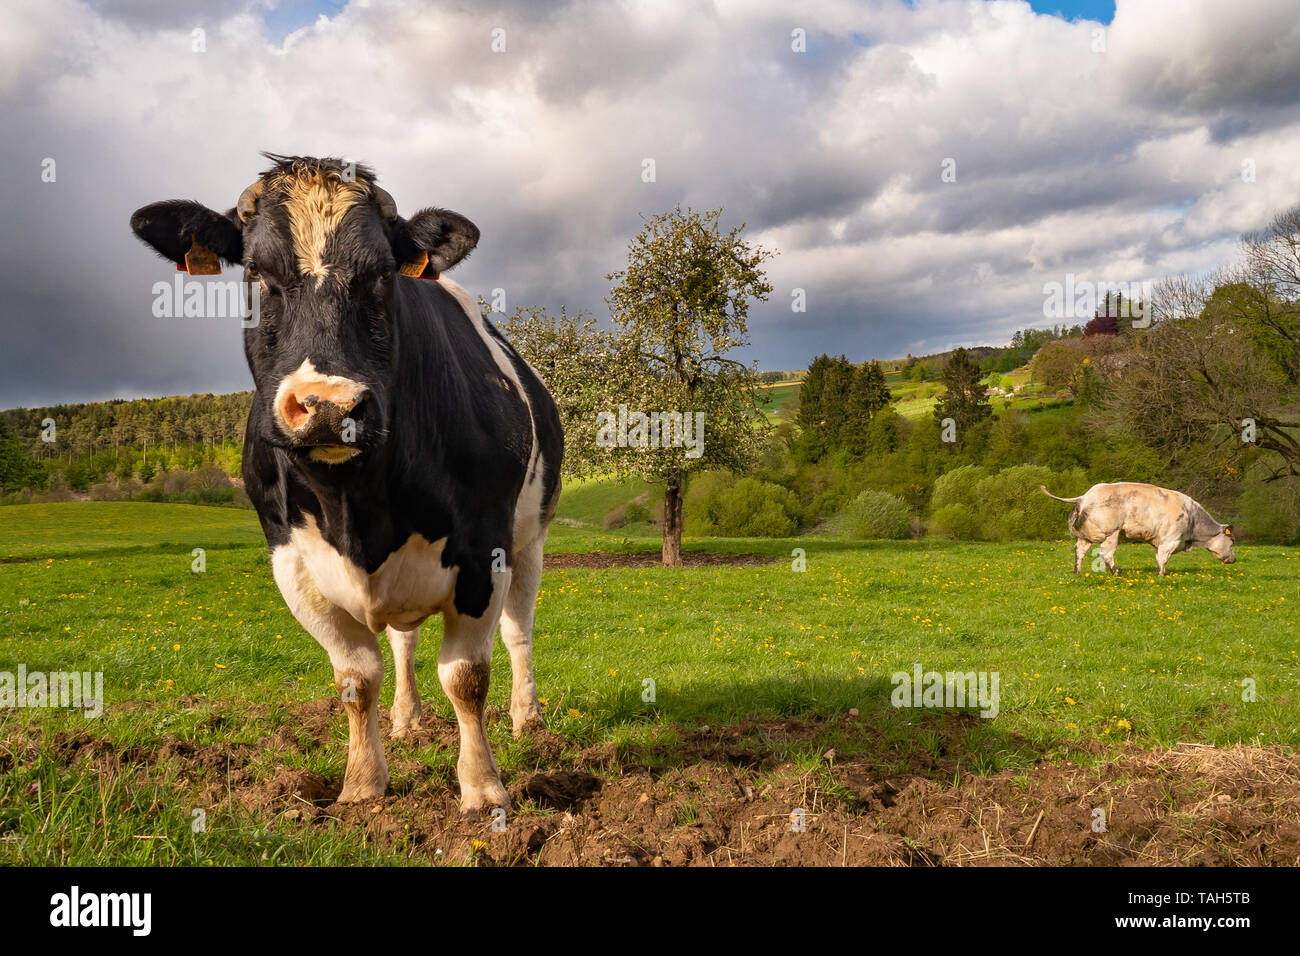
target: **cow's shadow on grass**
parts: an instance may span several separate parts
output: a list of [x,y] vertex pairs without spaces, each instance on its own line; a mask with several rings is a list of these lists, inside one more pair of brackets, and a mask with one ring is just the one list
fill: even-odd
[[630,689],[602,700],[591,727],[573,734],[570,743],[611,749],[620,765],[670,768],[704,761],[752,767],[793,763],[808,767],[849,760],[884,774],[918,774],[951,780],[960,771],[983,773],[1030,766],[1045,757],[1051,742],[1028,739],[1007,729],[1005,718],[980,716],[979,706],[961,708],[894,706],[891,697],[896,687],[884,676],[858,680],[835,678],[792,680],[773,678],[733,683],[705,681],[674,687],[655,687],[654,700],[645,700],[646,690]]

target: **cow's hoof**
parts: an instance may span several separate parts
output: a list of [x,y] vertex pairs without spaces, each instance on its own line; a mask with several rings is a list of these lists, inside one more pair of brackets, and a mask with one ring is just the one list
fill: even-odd
[[413,714],[393,714],[390,736],[397,739],[403,739],[415,736],[428,729],[423,719],[422,713],[417,709]]
[[493,811],[499,808],[508,810],[510,806],[509,797],[503,785],[497,784],[481,787],[473,791],[463,790],[461,802],[461,813],[466,819],[475,820],[491,815]]
[[513,737],[517,739],[529,735],[533,735],[541,732],[546,729],[545,721],[539,716],[534,715],[526,718],[521,721],[514,722]]
[[358,785],[346,784],[338,798],[337,803],[356,803],[379,799],[385,796],[387,791],[387,781],[385,780],[382,786],[371,783]]

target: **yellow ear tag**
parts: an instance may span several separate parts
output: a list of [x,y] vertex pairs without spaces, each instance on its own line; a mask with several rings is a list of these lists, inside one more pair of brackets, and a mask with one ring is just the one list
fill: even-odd
[[221,271],[219,260],[216,254],[194,240],[190,249],[185,255],[185,269],[191,276],[202,275],[219,275]]
[[400,274],[410,277],[420,277],[423,273],[428,263],[428,252],[422,249],[418,257],[402,265],[399,270]]

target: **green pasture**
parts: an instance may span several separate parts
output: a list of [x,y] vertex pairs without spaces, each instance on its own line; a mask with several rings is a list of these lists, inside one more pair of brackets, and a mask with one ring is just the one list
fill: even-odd
[[[794,540],[687,539],[686,549],[769,555],[771,564],[679,568],[547,569],[542,583],[535,640],[536,675],[550,727],[577,748],[603,742],[653,743],[669,763],[681,727],[729,725],[747,716],[832,716],[856,707],[890,743],[900,765],[931,749],[956,747],[964,766],[985,773],[1070,754],[1094,760],[1127,743],[1300,743],[1300,549],[1243,545],[1232,567],[1199,550],[1174,557],[1168,578],[1157,577],[1150,547],[1122,545],[1118,559],[1126,576],[1072,575],[1070,543],[847,542],[810,536]],[[356,835],[331,842],[313,831],[292,838],[237,830],[226,843],[190,839],[185,809],[163,794],[132,794],[59,757],[57,744],[72,733],[107,738],[119,752],[155,747],[165,738],[253,743],[292,720],[286,707],[335,694],[327,657],[291,617],[275,588],[255,515],[245,510],[148,503],[89,502],[0,508],[0,671],[103,671],[106,710],[98,720],[67,710],[0,710],[0,744],[35,734],[42,743],[34,762],[0,750],[0,863],[374,862],[390,859]],[[957,741],[934,730],[939,715],[891,707],[892,673],[996,671],[1001,685],[998,716],[969,725]],[[599,531],[601,516],[630,490],[592,484],[567,491],[551,551],[655,551],[657,539]],[[265,770],[298,763],[329,779],[342,779],[345,731],[341,717],[334,740],[304,754],[267,752]],[[435,672],[439,621],[428,622],[416,665],[427,708],[452,716]],[[501,722],[491,728],[504,771],[536,765],[536,755]],[[509,662],[498,643],[489,703],[507,703]],[[425,748],[417,758],[450,769],[455,753]],[[163,830],[186,835],[164,841],[135,838]],[[847,735],[833,746],[851,754],[856,740]],[[195,571],[195,548],[204,549],[204,570]],[[383,704],[391,703],[391,668]]]

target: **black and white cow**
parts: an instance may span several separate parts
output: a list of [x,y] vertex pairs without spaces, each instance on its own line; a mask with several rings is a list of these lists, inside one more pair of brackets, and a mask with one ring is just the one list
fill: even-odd
[[140,208],[130,221],[137,236],[178,265],[197,250],[244,267],[246,282],[260,284],[260,316],[243,341],[256,388],[244,445],[243,476],[269,545],[275,582],[298,621],[328,652],[349,722],[349,752],[340,802],[382,797],[389,779],[377,718],[384,663],[375,633],[386,630],[397,668],[391,732],[398,737],[422,728],[413,662],[421,622],[439,612],[445,620],[437,673],[456,713],[461,740],[457,769],[464,812],[509,805],[486,735],[484,717],[493,640],[499,622],[512,667],[511,715],[516,736],[542,721],[532,670],[532,631],[546,535],[559,495],[563,438],[555,404],[538,376],[482,314],[466,290],[440,276],[475,248],[479,229],[457,213],[430,207],[405,220],[369,170],[336,160],[266,155],[274,163],[225,215],[190,201],[165,201]]

